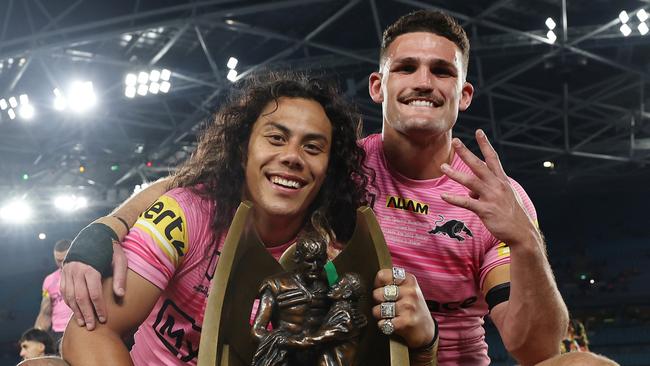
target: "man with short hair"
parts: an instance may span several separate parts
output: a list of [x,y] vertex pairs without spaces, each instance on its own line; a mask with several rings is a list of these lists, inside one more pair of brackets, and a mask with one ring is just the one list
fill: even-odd
[[[401,17],[384,32],[379,70],[369,76],[369,92],[373,101],[382,105],[383,119],[382,133],[369,136],[360,142],[376,175],[376,187],[370,199],[387,242],[394,264],[406,270],[380,270],[376,277],[373,298],[378,304],[372,310],[380,329],[386,334],[394,333],[404,338],[411,349],[435,349],[437,332],[432,317],[439,322],[438,361],[440,365],[486,365],[490,363],[482,325],[484,316],[490,314],[508,351],[523,365],[533,365],[555,356],[568,322],[568,312],[559,292],[546,256],[545,243],[537,225],[534,207],[523,189],[506,175],[496,153],[482,130],[476,131],[476,139],[485,161],[480,160],[456,138],[451,137],[459,113],[469,108],[475,88],[466,80],[469,57],[469,42],[465,32],[454,19],[439,11],[418,11]],[[82,277],[93,271],[77,263],[71,277]],[[119,249],[114,263],[124,262]],[[133,207],[131,211],[142,212],[146,206]],[[542,365],[556,364],[551,359]]]
[[54,345],[54,341],[48,332],[35,328],[31,328],[23,333],[19,341],[20,349],[20,356],[24,360],[55,354],[56,350]]
[[62,336],[68,321],[73,313],[71,309],[65,303],[60,291],[60,287],[61,269],[63,261],[72,243],[68,240],[60,240],[55,243],[53,254],[57,269],[44,279],[42,289],[42,300],[40,310],[35,322],[34,327],[45,331],[51,330],[56,341],[60,340]]

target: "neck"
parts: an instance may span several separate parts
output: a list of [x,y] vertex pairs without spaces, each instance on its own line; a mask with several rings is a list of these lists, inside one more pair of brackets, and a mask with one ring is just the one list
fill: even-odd
[[302,229],[304,220],[302,219],[278,217],[272,217],[255,212],[253,215],[255,224],[254,225],[258,235],[266,247],[275,247],[286,243],[297,236],[298,232]]
[[453,157],[453,151],[451,147],[451,130],[439,135],[426,136],[423,138],[414,138],[391,129],[384,128],[382,136],[384,153],[390,167],[408,178],[416,180],[422,180],[438,178],[443,174],[440,167],[443,163],[451,164]]

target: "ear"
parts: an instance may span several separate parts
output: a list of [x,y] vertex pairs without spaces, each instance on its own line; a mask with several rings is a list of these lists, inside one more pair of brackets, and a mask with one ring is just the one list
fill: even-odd
[[36,345],[39,352],[39,354],[45,354],[45,344],[38,342],[37,345]]
[[382,103],[384,99],[382,88],[382,74],[378,72],[372,72],[369,77],[369,93],[372,100],[376,103]]
[[472,84],[466,81],[465,81],[462,87],[461,92],[461,99],[459,105],[459,111],[463,111],[467,110],[471,103],[474,92],[474,88]]

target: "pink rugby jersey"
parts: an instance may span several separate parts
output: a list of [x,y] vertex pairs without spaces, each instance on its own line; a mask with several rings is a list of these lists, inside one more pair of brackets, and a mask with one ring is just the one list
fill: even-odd
[[52,323],[52,330],[55,332],[64,332],[68,322],[73,313],[71,309],[66,304],[60,292],[60,287],[61,269],[58,269],[46,277],[43,282],[42,291],[42,297],[49,297],[52,309],[51,319]]
[[[510,263],[509,248],[492,236],[478,217],[470,211],[450,205],[441,199],[441,193],[468,194],[466,188],[445,176],[429,180],[413,180],[405,177],[389,168],[384,156],[381,135],[375,134],[360,141],[368,156],[368,165],[376,171],[376,188],[371,186],[371,204],[380,224],[395,265],[403,267],[416,276],[431,313],[439,323],[440,333],[438,360],[440,365],[488,365],[490,361],[484,337],[483,318],[489,311],[481,291],[486,274],[496,266]],[[536,221],[536,213],[531,201],[519,184],[511,180],[530,215]],[[459,157],[455,156],[451,164],[454,169],[468,173],[472,172]]]
[[[152,283],[163,291],[152,311],[135,333],[135,344],[130,353],[135,365],[196,365],[203,315],[206,304],[210,282],[213,276],[225,235],[221,236],[217,244],[212,241],[211,220],[214,210],[213,204],[185,188],[177,188],[168,192],[143,213],[125,239],[123,244],[128,260],[129,268]],[[278,259],[291,243],[269,248],[269,252]]]

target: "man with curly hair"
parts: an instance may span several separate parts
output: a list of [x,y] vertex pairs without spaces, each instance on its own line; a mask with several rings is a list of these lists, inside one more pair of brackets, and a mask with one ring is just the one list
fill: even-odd
[[[112,295],[112,279],[105,280],[103,289],[106,306],[106,321],[91,331],[70,321],[63,342],[63,355],[70,364],[112,365],[133,363],[137,365],[166,364],[196,364],[203,316],[214,268],[235,210],[242,199],[253,201],[252,225],[271,254],[277,258],[286,250],[314,214],[322,215],[329,224],[334,235],[344,241],[350,237],[357,208],[366,196],[366,175],[362,167],[364,151],[356,144],[359,118],[334,87],[320,80],[299,76],[270,74],[262,78],[251,79],[216,115],[214,120],[202,135],[196,151],[171,180],[172,189],[162,196],[142,214],[122,243],[129,265],[126,290],[119,302]],[[102,222],[97,222],[82,231],[96,238],[103,235],[116,238],[114,230]],[[120,338],[139,325],[130,355]],[[113,225],[122,222],[113,217]]]

